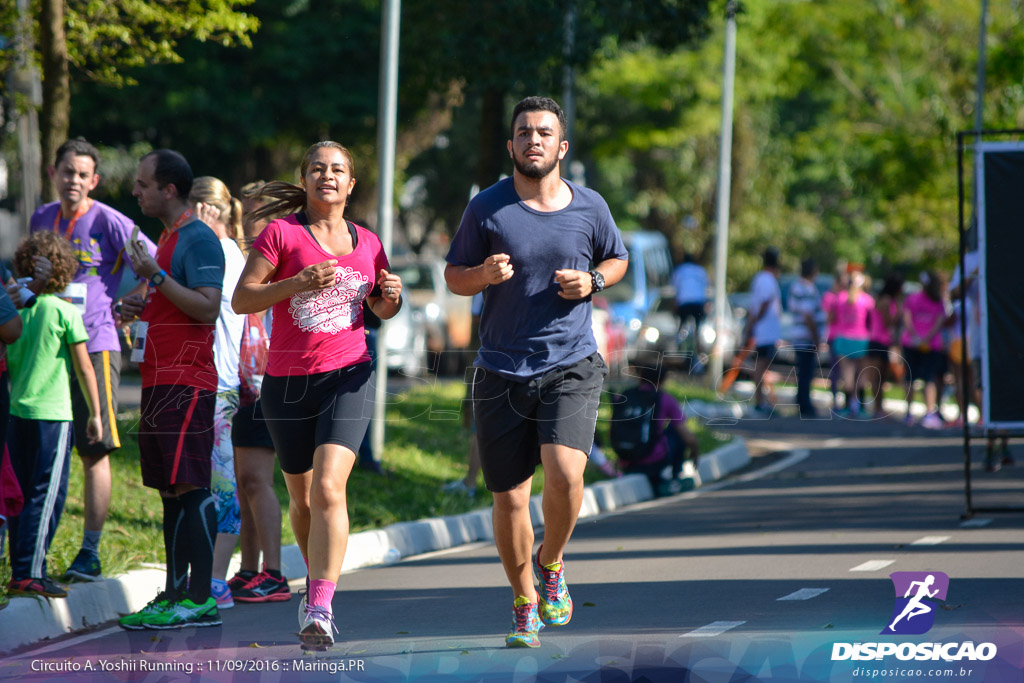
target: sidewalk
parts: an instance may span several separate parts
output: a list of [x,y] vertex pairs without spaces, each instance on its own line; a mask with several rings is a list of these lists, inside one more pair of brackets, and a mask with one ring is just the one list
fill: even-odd
[[[165,573],[162,568],[150,565],[116,577],[97,582],[72,584],[67,598],[11,597],[9,606],[0,612],[0,655],[37,642],[99,627],[142,607],[164,587]],[[490,508],[459,515],[399,523],[380,529],[351,534],[342,571],[391,564],[404,558],[481,541],[493,540]],[[645,475],[631,475],[586,486],[579,518],[588,518],[652,499],[653,493]],[[745,466],[751,461],[744,440],[736,437],[732,442],[698,458],[697,467],[701,482],[708,485]],[[294,581],[305,576],[306,569],[297,545],[282,547],[282,573]],[[535,528],[544,527],[540,495],[531,498],[531,515]],[[229,573],[237,567],[237,554]]]

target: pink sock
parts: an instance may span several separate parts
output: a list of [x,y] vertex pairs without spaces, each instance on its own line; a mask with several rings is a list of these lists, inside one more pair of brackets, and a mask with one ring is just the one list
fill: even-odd
[[308,604],[329,608],[330,610],[333,596],[336,589],[336,582],[325,580],[311,580],[308,599]]

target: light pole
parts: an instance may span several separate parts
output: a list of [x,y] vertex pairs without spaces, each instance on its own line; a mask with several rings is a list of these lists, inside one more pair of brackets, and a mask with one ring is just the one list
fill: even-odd
[[[384,252],[390,255],[392,245],[393,223],[394,170],[396,151],[396,134],[399,35],[401,0],[385,0],[382,16],[382,38],[380,59],[378,126],[378,157],[379,179],[378,228]],[[370,442],[375,458],[379,459],[383,451],[385,407],[387,376],[387,350],[385,341],[388,322],[383,320],[377,338],[375,402]]]
[[735,69],[736,14],[738,10],[738,2],[731,0],[726,4],[726,27],[724,49],[722,100],[722,116],[719,157],[719,172],[717,194],[715,261],[714,267],[715,277],[714,313],[716,337],[716,344],[710,360],[710,378],[713,388],[722,376],[723,368],[721,343],[725,320],[726,298],[726,279],[731,186],[731,158],[733,115],[733,96]]

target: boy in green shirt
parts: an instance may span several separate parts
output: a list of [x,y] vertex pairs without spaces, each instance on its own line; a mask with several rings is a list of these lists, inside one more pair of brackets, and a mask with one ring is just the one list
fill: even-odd
[[46,575],[46,555],[57,527],[66,497],[69,461],[73,440],[70,376],[72,366],[85,392],[90,414],[87,435],[91,443],[102,438],[102,424],[98,409],[98,390],[94,371],[86,349],[87,333],[77,307],[55,296],[67,287],[78,268],[78,262],[68,243],[55,233],[41,230],[22,240],[15,254],[14,265],[21,276],[33,275],[34,256],[44,256],[52,265],[52,272],[45,288],[32,304],[22,309],[23,332],[20,340],[8,347],[8,364],[11,380],[11,402],[7,441],[10,457],[25,499],[24,508],[19,516],[10,520],[9,529],[12,576],[8,591],[13,595],[42,595],[48,597],[67,597],[66,588]]

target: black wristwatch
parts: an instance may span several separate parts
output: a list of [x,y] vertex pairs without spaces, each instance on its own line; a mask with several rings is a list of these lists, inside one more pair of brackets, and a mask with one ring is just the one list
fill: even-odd
[[601,292],[605,287],[605,279],[602,273],[596,270],[588,271],[592,278],[592,293]]

